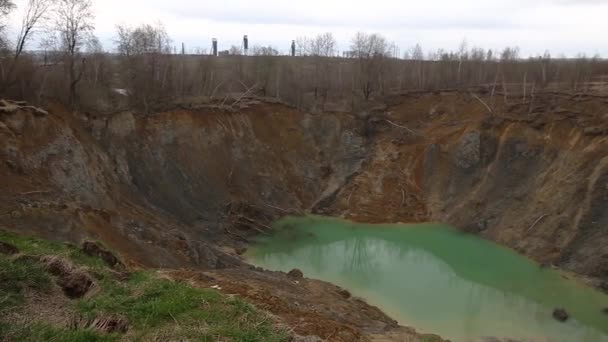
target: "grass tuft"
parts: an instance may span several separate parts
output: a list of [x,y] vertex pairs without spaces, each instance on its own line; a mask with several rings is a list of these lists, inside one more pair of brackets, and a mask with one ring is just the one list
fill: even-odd
[[66,257],[74,262],[78,264],[96,269],[104,269],[106,266],[104,262],[100,258],[88,256],[80,249],[74,246],[52,241],[44,240],[32,237],[24,236],[0,230],[0,241],[6,242],[16,246],[21,253],[33,256],[39,256],[52,255]]

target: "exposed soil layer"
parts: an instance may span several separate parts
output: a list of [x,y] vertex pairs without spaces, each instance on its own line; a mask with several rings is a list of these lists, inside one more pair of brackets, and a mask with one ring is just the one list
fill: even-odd
[[[127,266],[226,270],[214,275],[226,289],[262,303],[273,303],[272,290],[284,281],[255,271],[230,271],[244,266],[240,256],[253,236],[269,232],[271,222],[281,216],[309,211],[367,222],[401,222],[442,221],[510,247],[542,263],[550,263],[591,278],[601,287],[608,281],[608,105],[606,98],[549,93],[536,95],[535,99],[505,101],[456,92],[410,94],[392,98],[391,105],[355,115],[339,113],[306,114],[282,105],[250,101],[236,114],[217,109],[177,110],[147,116],[129,111],[107,116],[70,112],[59,106],[51,106],[46,111],[5,100],[0,107],[0,228],[78,244],[86,240],[99,240],[121,255]],[[391,326],[383,317],[373,324],[364,317],[337,317],[324,313],[335,324],[364,328],[366,336],[380,329],[376,322]],[[299,293],[296,289],[276,295],[277,301],[288,301]],[[294,325],[289,312],[276,312]],[[363,310],[347,299],[341,305],[351,305],[353,310]],[[249,286],[235,286],[239,278]],[[489,114],[485,103],[494,109]]]
[[[320,208],[320,212],[338,215],[365,222],[407,222],[431,220],[445,222],[510,247],[542,263],[553,264],[586,276],[608,280],[608,108],[606,99],[590,97],[573,97],[556,94],[544,94],[527,103],[498,104],[492,116],[479,101],[467,94],[449,93],[437,95],[433,94],[411,95],[398,101],[375,126],[375,139],[364,168],[334,198],[328,208]],[[406,129],[390,125],[388,121],[407,127]]]
[[205,272],[195,271],[166,271],[166,275],[173,279],[187,281],[194,286],[219,288],[224,293],[238,295],[278,317],[298,336],[310,336],[312,341],[379,341],[383,339],[398,341],[443,341],[439,336],[419,334],[413,329],[400,326],[377,308],[366,303],[362,300],[352,296],[345,290],[325,282],[304,278],[294,279],[280,272],[272,272],[250,267],[252,268],[230,269]]

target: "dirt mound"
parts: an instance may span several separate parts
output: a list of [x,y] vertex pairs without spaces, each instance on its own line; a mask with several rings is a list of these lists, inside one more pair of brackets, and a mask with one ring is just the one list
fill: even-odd
[[66,296],[73,299],[85,296],[94,284],[94,280],[85,269],[75,266],[68,260],[55,256],[44,256],[41,260],[50,274],[54,275],[56,278],[56,282],[63,290]]
[[97,257],[101,259],[109,266],[116,269],[124,269],[125,267],[123,263],[111,252],[99,245],[98,243],[90,241],[85,241],[83,244],[82,249],[84,253],[90,256]]

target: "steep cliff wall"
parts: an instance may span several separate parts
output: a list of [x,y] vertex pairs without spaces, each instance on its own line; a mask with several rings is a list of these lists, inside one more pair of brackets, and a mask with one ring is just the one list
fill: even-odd
[[481,99],[466,93],[450,92],[405,95],[394,99],[387,108],[356,116],[344,114],[306,114],[278,104],[252,103],[235,113],[216,109],[178,110],[146,116],[131,111],[103,117],[70,113],[56,106],[47,112],[6,102],[0,111],[0,151],[3,161],[0,167],[0,227],[33,232],[49,237],[77,241],[86,237],[100,238],[135,262],[157,266],[196,265],[219,268],[239,262],[234,256],[254,234],[264,233],[275,218],[308,210],[368,222],[396,222],[443,221],[515,249],[543,263],[552,263],[588,276],[608,280],[608,105],[603,98],[540,93],[533,99],[504,101],[485,97]]
[[405,222],[431,220],[447,222],[469,232],[478,234],[519,251],[542,263],[552,263],[588,276],[608,279],[608,112],[605,100],[600,98],[574,98],[551,94],[540,96],[532,103],[506,105],[501,101],[495,105],[494,114],[490,114],[482,103],[468,94],[446,93],[417,95],[403,98],[377,121],[375,143],[362,172],[344,187],[328,212],[361,221],[380,222]]
[[87,237],[98,238],[137,263],[153,266],[199,265],[205,267],[223,267],[239,262],[231,256],[244,246],[249,236],[268,230],[268,225],[278,216],[298,212],[310,206],[328,187],[337,188],[358,168],[365,155],[365,140],[361,137],[359,120],[347,115],[304,115],[284,106],[258,104],[237,114],[214,110],[169,112],[148,116],[127,112],[105,117],[70,113],[57,106],[48,112],[14,103],[4,103],[0,112],[1,155],[0,180],[3,189],[0,204],[0,228],[32,233],[59,240],[79,241]]

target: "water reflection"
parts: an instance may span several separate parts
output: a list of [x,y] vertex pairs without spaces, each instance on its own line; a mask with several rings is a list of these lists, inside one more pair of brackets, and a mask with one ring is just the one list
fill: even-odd
[[[290,220],[290,229],[261,242],[251,255],[253,263],[267,268],[287,271],[298,267],[308,276],[333,282],[349,289],[354,293],[367,298],[404,323],[425,331],[434,332],[457,341],[473,341],[485,336],[509,337],[533,341],[608,341],[608,316],[601,314],[602,307],[608,307],[608,297],[560,277],[557,273],[540,269],[526,259],[482,240],[439,227],[427,226],[417,228],[399,229],[395,227],[363,226],[354,229],[352,224],[334,220],[304,218]],[[565,307],[575,318],[564,324],[556,322],[551,315],[553,308]]]

